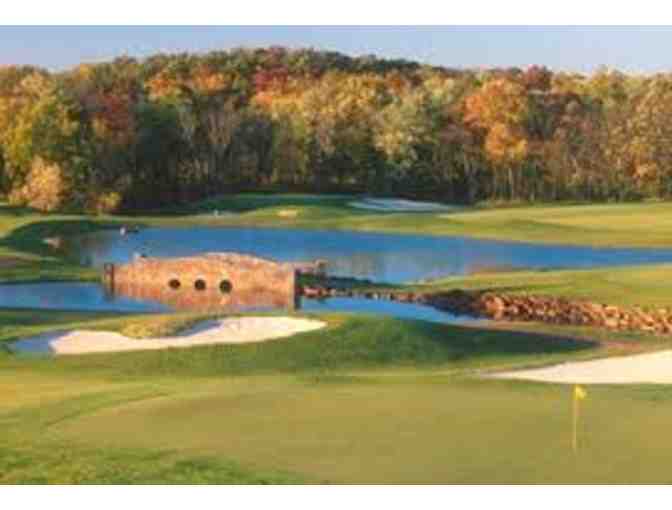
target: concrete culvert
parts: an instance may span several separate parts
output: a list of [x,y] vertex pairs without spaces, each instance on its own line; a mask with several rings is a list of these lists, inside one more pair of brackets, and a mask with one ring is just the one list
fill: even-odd
[[219,287],[221,292],[224,294],[229,294],[232,290],[232,285],[230,281],[228,280],[222,280]]
[[171,279],[168,284],[171,289],[176,290],[180,288],[181,284],[179,280],[177,279]]
[[204,291],[206,288],[206,282],[202,279],[197,279],[194,284],[194,288],[199,291]]

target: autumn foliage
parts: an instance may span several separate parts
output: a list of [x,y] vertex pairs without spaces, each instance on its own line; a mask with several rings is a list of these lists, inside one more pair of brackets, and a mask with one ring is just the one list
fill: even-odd
[[368,56],[353,58],[338,53],[277,48],[245,49],[199,55],[156,55],[142,61],[124,57],[108,63],[83,65],[59,74],[28,66],[0,67],[0,188],[12,201],[44,210],[79,209],[99,213],[154,207],[242,189],[268,186],[306,190],[353,190],[411,195],[468,203],[480,200],[623,200],[646,197],[669,197],[672,192],[672,79],[669,75],[631,76],[607,69],[587,75],[553,72],[539,65],[526,69],[458,70]]
[[13,205],[28,206],[40,211],[47,212],[58,210],[66,207],[72,187],[65,176],[63,171],[56,163],[49,163],[38,157],[34,161],[23,185],[13,189],[9,196],[9,202]]

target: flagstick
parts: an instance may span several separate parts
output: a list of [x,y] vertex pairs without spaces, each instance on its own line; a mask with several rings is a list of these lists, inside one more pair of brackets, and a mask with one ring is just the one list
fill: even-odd
[[575,396],[573,399],[573,431],[572,444],[574,453],[576,454],[578,450],[578,424],[579,404],[579,400]]

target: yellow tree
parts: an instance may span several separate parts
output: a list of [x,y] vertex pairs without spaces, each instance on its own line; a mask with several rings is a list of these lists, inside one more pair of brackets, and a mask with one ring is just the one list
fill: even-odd
[[53,80],[41,73],[32,73],[24,78],[15,89],[15,100],[12,110],[13,116],[9,128],[4,132],[3,141],[5,155],[12,177],[19,184],[30,168],[35,157],[39,156],[50,162],[57,163],[72,175],[84,171],[86,155],[83,143],[85,138],[83,134],[76,105]]
[[22,163],[26,163],[26,157],[21,157],[20,152],[21,147],[16,145],[17,136],[20,128],[19,122],[25,123],[27,111],[37,102],[42,94],[47,92],[50,82],[47,73],[28,67],[7,66],[0,69],[0,155],[3,162],[3,177],[6,185],[10,184],[16,174],[20,173],[17,167],[17,159]]
[[[508,178],[508,195],[510,199],[516,198],[516,178],[515,169],[519,169],[527,157],[529,147],[527,136],[526,126],[530,112],[530,104],[525,87],[507,78],[499,78],[487,82],[477,91],[466,98],[464,117],[466,124],[483,132],[484,142],[484,148],[487,156],[497,169],[506,171]],[[497,176],[499,172],[495,172],[495,188],[499,180]]]

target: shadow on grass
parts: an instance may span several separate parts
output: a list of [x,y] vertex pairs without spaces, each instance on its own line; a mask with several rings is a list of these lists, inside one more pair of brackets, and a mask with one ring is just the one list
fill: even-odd
[[[79,234],[83,234],[107,228],[118,228],[119,222],[112,220],[91,220],[74,217],[70,219],[59,216],[51,220],[45,215],[45,220],[32,222],[17,227],[0,239],[0,248],[24,258],[4,265],[0,279],[3,283],[29,281],[56,281],[90,279],[95,277],[96,272],[82,265],[78,254],[67,248],[68,238]],[[60,246],[51,245],[44,241],[48,238],[59,239]]]
[[65,262],[72,263],[76,258],[63,247],[55,249],[44,242],[46,238],[58,238],[66,242],[69,237],[85,234],[106,229],[118,228],[122,220],[57,219],[52,220],[38,221],[17,227],[0,240],[0,246],[14,251],[33,255],[46,256],[61,260]]
[[0,203],[0,215],[5,216],[21,217],[26,216],[40,214],[31,209],[26,207],[22,207],[14,206],[4,203]]
[[55,219],[36,222],[21,226],[13,230],[0,241],[1,246],[17,251],[22,251],[42,255],[47,254],[54,255],[53,251],[44,243],[44,239],[50,237],[65,237],[88,233],[107,228],[119,228],[119,221],[102,221],[82,219]]
[[358,211],[346,207],[347,203],[356,199],[356,195],[344,194],[325,194],[319,195],[294,193],[287,194],[277,193],[243,193],[239,194],[217,196],[192,203],[169,208],[154,209],[138,212],[138,214],[145,214],[167,216],[177,216],[209,213],[214,211],[234,213],[243,213],[258,212],[265,209],[277,207],[338,207],[354,214]]
[[[64,311],[60,311],[37,309],[0,309],[0,330],[7,328],[12,328],[18,326],[26,327],[35,326],[43,326],[47,327],[71,324],[75,322],[105,318],[118,317],[120,313],[114,312]],[[0,340],[4,339],[6,335],[0,335]]]

